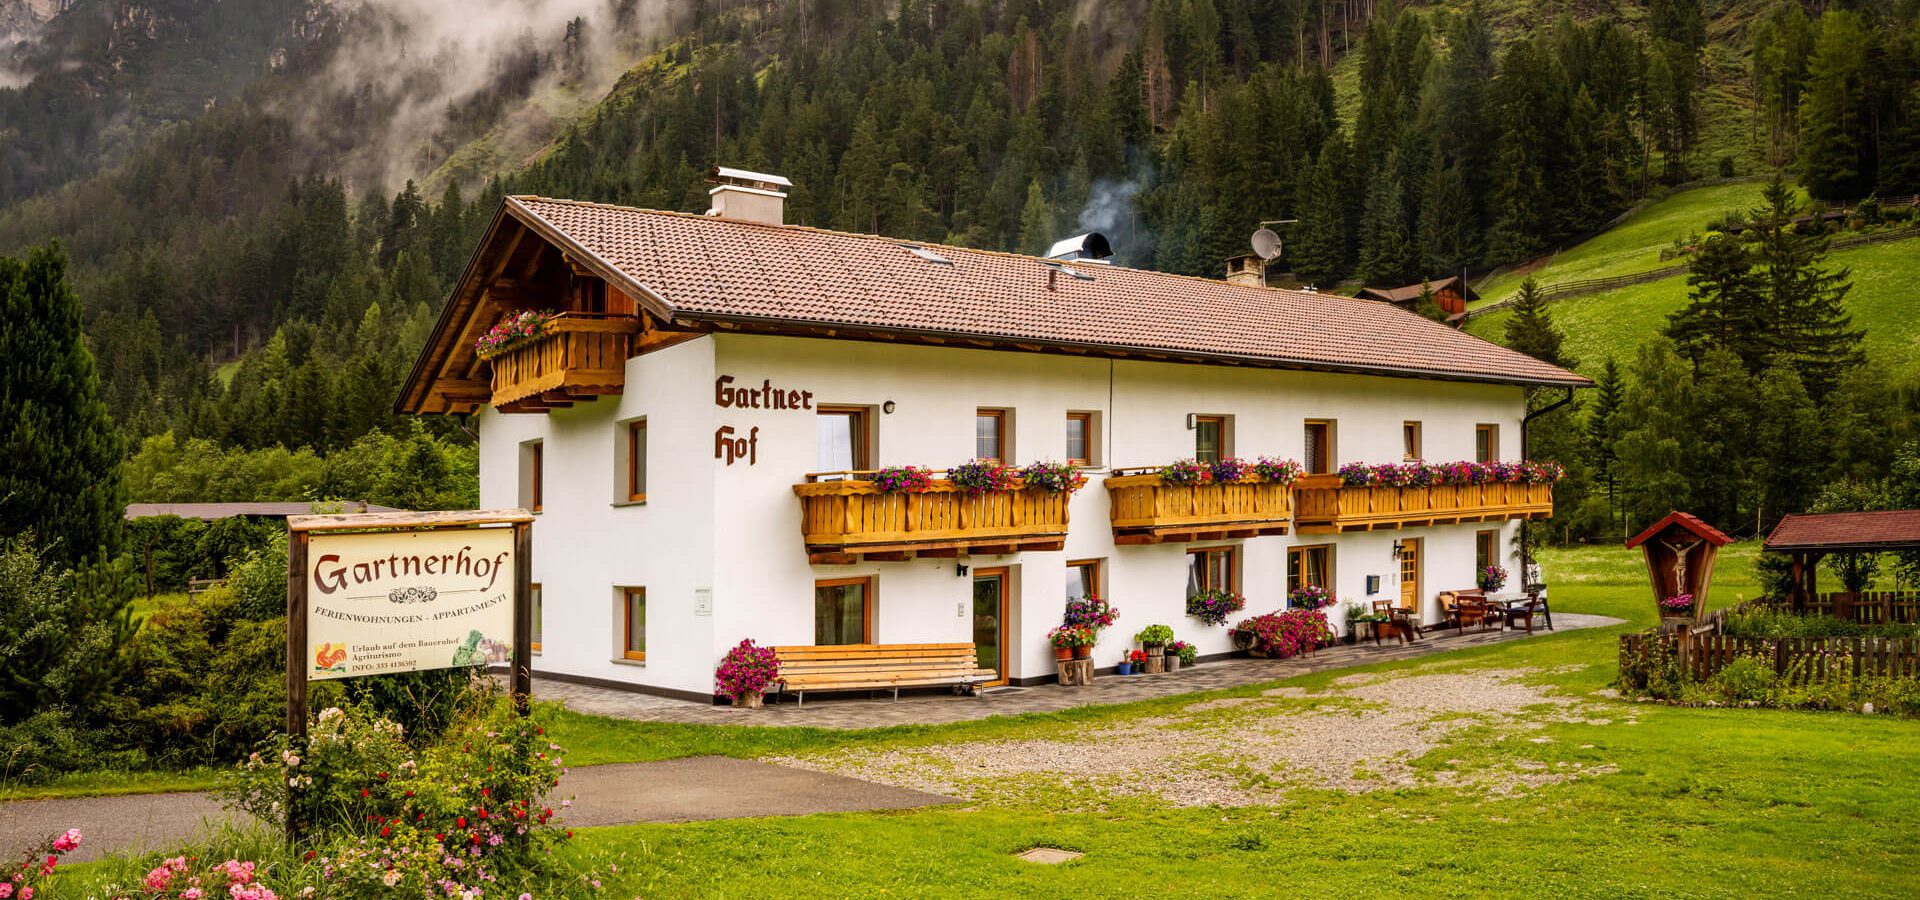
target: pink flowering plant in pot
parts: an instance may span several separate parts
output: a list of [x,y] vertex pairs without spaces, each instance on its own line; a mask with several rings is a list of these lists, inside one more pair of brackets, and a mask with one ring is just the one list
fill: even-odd
[[871,479],[881,493],[922,493],[931,489],[933,482],[931,470],[924,467],[912,466],[893,466],[880,469]]
[[1012,468],[990,460],[973,459],[952,467],[947,472],[947,480],[972,494],[1013,491],[1018,485],[1015,472]]
[[1164,466],[1158,471],[1163,483],[1171,485],[1192,485],[1203,484],[1211,480],[1213,471],[1211,467],[1191,459],[1182,459]]
[[515,347],[532,341],[548,333],[559,316],[555,310],[521,310],[505,316],[475,341],[474,349],[477,356],[483,359],[490,359]]
[[1661,615],[1667,617],[1685,617],[1694,615],[1696,603],[1695,596],[1687,592],[1665,598],[1659,603]]
[[1204,624],[1212,626],[1223,625],[1231,615],[1245,608],[1244,596],[1237,592],[1213,588],[1209,588],[1192,595],[1187,599],[1186,610],[1187,614],[1199,619]]
[[1068,601],[1062,623],[1069,626],[1083,626],[1096,633],[1101,630],[1114,624],[1119,616],[1119,611],[1100,597],[1084,597]]
[[1252,466],[1252,472],[1265,482],[1283,485],[1291,485],[1304,473],[1304,467],[1300,462],[1290,459],[1279,459],[1262,456]]
[[758,707],[764,691],[778,679],[779,659],[772,648],[758,645],[750,639],[746,639],[727,652],[716,672],[716,692],[731,698],[735,706]]
[[1288,601],[1289,607],[1294,609],[1319,610],[1332,604],[1335,600],[1334,593],[1329,589],[1313,584],[1304,584],[1289,592]]
[[1311,651],[1330,642],[1333,636],[1330,626],[1321,610],[1290,609],[1283,612],[1269,613],[1243,620],[1235,625],[1232,634],[1234,644],[1252,655],[1274,658],[1285,658]]
[[1021,469],[1017,473],[1020,481],[1025,487],[1038,489],[1050,494],[1075,493],[1087,484],[1087,479],[1078,467],[1069,463],[1046,461],[1037,461]]
[[1496,565],[1488,565],[1477,572],[1477,584],[1483,590],[1491,593],[1500,591],[1505,585],[1509,577],[1508,571],[1503,567]]

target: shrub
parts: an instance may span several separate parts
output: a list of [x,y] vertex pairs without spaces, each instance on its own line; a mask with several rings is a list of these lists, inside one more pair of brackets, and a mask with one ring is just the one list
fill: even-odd
[[1286,658],[1315,649],[1332,639],[1332,632],[1321,610],[1292,609],[1282,612],[1264,614],[1244,620],[1234,626],[1233,637],[1236,645],[1257,654],[1277,658]]
[[726,654],[716,672],[716,689],[718,693],[737,699],[749,694],[762,692],[777,679],[779,666],[778,658],[771,648],[759,646],[750,639],[744,639]]
[[1204,624],[1216,626],[1224,624],[1230,615],[1245,608],[1244,598],[1240,593],[1218,589],[1208,589],[1188,597],[1186,613],[1201,620]]
[[1715,675],[1715,686],[1729,701],[1761,703],[1769,700],[1777,678],[1776,674],[1771,665],[1749,657],[1741,657],[1730,662]]
[[131,565],[125,557],[70,577],[61,575],[29,535],[0,540],[0,742],[8,753],[0,762],[0,771],[10,778],[37,777],[101,762],[90,758],[91,734],[102,698],[110,698],[124,671],[122,652],[135,630],[126,608],[137,590]]

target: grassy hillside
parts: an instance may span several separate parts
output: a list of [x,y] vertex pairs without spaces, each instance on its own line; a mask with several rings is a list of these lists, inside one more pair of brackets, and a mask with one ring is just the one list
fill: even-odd
[[[1854,287],[1845,300],[1856,326],[1865,329],[1869,357],[1900,373],[1920,373],[1920,315],[1916,315],[1913,284],[1920,281],[1920,238],[1835,251],[1828,258],[1830,266],[1851,268]],[[1619,227],[1567,251],[1538,273],[1542,283],[1625,274],[1661,267],[1657,250],[1677,237],[1699,229],[1722,210],[1747,205],[1760,189],[1759,184],[1732,184],[1680,193],[1642,212]],[[1568,333],[1566,347],[1586,373],[1596,372],[1610,354],[1623,363],[1631,359],[1638,345],[1664,327],[1668,315],[1688,302],[1688,289],[1684,275],[1607,292],[1552,302],[1553,319]],[[1470,321],[1468,331],[1497,341],[1510,314],[1501,310]],[[1519,277],[1503,276],[1493,290],[1482,290],[1486,303],[1510,293]]]

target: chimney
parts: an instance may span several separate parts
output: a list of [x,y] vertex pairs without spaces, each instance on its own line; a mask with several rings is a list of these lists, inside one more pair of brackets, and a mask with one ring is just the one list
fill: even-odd
[[1226,282],[1237,285],[1259,287],[1266,287],[1265,261],[1258,256],[1250,254],[1244,254],[1227,259]]
[[792,183],[785,177],[716,166],[709,171],[707,182],[716,186],[709,190],[712,205],[707,215],[775,225],[784,224],[784,202]]

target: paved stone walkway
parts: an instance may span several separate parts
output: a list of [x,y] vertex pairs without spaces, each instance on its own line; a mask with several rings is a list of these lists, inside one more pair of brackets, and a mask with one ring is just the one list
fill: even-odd
[[[539,699],[559,700],[574,711],[622,719],[699,724],[814,727],[848,729],[975,720],[993,716],[1056,711],[1080,706],[1112,704],[1260,683],[1313,672],[1423,656],[1455,649],[1530,638],[1523,630],[1469,631],[1462,635],[1451,631],[1430,633],[1414,643],[1340,645],[1306,656],[1282,660],[1239,658],[1203,664],[1174,673],[1124,677],[1104,674],[1085,687],[1046,685],[1023,688],[988,689],[975,698],[936,694],[904,695],[896,702],[889,693],[828,695],[810,694],[803,705],[785,698],[760,710],[745,710],[535,678],[534,695]],[[1571,630],[1620,624],[1624,620],[1594,615],[1555,613],[1555,633],[1536,628],[1533,638]]]
[[[578,827],[652,822],[673,822],[909,808],[953,802],[947,797],[841,776],[745,760],[708,756],[654,762],[575,767],[563,777],[559,796],[574,798],[563,818],[566,825]],[[245,817],[225,809],[208,794],[187,792],[0,803],[0,860],[14,860],[41,841],[74,826],[83,830],[84,844],[66,858],[73,862],[90,861],[115,852],[176,847],[221,824],[243,822]]]

